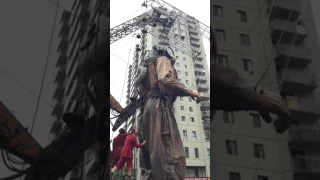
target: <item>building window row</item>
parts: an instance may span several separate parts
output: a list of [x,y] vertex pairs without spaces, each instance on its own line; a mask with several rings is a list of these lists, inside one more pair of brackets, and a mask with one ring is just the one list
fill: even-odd
[[[226,140],[226,150],[227,154],[232,155],[238,155],[237,145],[237,141],[231,140]],[[254,153],[254,157],[261,159],[265,159],[265,153],[263,144],[254,143],[253,146]]]
[[[224,10],[222,6],[214,5],[213,4],[213,8],[214,16],[220,17],[224,17]],[[246,12],[241,10],[237,10],[237,14],[239,19],[239,21],[243,22],[247,22],[247,14]]]
[[[215,30],[216,40],[221,42],[225,42],[227,41],[226,37],[226,33],[225,30],[219,29],[217,29]],[[244,46],[248,46],[247,47],[251,46],[250,39],[249,35],[241,33],[239,33],[239,36],[240,44]]]
[[[181,120],[184,121],[186,121],[186,117],[185,116],[181,116]],[[190,121],[193,122],[194,122],[194,117],[190,117]]]
[[[241,180],[241,176],[240,173],[236,172],[229,172],[229,180]],[[258,175],[257,178],[257,180],[268,180],[270,179],[266,176],[264,176]]]
[[[253,127],[257,128],[261,128],[261,122],[260,115],[256,113],[251,113],[249,114],[250,120],[252,123]],[[232,124],[236,124],[235,123],[234,113],[229,111],[223,111],[223,119],[224,123]]]
[[[199,149],[198,148],[194,148],[195,158],[199,158]],[[187,147],[185,147],[185,154],[186,158],[190,158],[189,153],[189,148]]]

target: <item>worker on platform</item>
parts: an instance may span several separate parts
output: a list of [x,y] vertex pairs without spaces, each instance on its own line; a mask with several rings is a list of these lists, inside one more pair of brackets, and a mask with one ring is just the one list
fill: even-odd
[[130,134],[126,137],[123,149],[122,149],[120,158],[116,165],[114,167],[111,172],[113,173],[123,168],[124,164],[126,163],[128,171],[128,180],[131,180],[133,164],[133,149],[134,147],[139,148],[143,147],[146,143],[144,140],[142,144],[139,144],[136,137],[136,133],[134,127],[131,133],[133,134]]
[[[121,128],[119,131],[119,135],[114,138],[113,141],[113,145],[112,158],[111,167],[114,167],[120,159],[121,153],[125,143],[126,138],[129,134],[127,133],[126,132],[124,128]],[[123,169],[122,167],[122,179],[126,178],[125,177],[124,167]],[[132,134],[134,132],[133,130],[130,134]]]

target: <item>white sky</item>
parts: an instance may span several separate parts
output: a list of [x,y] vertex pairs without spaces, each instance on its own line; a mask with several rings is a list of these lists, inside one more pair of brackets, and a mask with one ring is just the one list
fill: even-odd
[[[111,69],[110,70],[111,77],[110,82],[110,91],[113,96],[120,102],[123,107],[125,107],[127,86],[127,77],[126,73],[127,67],[127,63],[123,61],[129,61],[129,65],[133,62],[132,55],[134,47],[139,41],[131,34],[120,40],[112,44],[111,43],[110,65]],[[110,16],[110,28],[114,27],[123,23],[143,13],[145,9],[141,7],[143,0],[127,1],[129,0],[111,0],[110,5],[111,9]],[[194,17],[205,25],[210,26],[210,0],[203,1],[200,3],[192,3],[181,0],[166,0],[166,2],[172,5],[186,13]],[[207,57],[209,57],[209,40],[203,37],[204,46]],[[118,130],[112,133],[111,126],[110,131],[110,135],[111,139],[118,135]],[[121,92],[123,88],[123,90],[123,94],[121,99]],[[124,81],[125,80],[124,90],[123,87]],[[130,51],[130,57],[128,56]],[[112,120],[113,123],[116,120]],[[209,58],[207,60],[209,63]]]

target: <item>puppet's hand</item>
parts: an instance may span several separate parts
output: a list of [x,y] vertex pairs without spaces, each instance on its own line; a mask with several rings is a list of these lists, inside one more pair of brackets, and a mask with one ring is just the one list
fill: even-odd
[[272,122],[272,118],[270,117],[270,113],[272,113],[278,116],[278,118],[274,122],[275,129],[278,133],[282,133],[286,131],[289,127],[291,123],[291,120],[290,113],[286,105],[280,96],[270,92],[264,91],[264,93],[257,96],[257,109],[258,111],[267,123],[271,123]]
[[197,104],[200,103],[201,99],[201,96],[197,93],[193,91],[191,91],[191,97],[194,101],[195,99]]

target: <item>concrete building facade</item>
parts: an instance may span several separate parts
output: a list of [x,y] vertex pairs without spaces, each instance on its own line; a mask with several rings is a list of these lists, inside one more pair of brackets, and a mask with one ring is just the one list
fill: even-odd
[[[208,120],[210,119],[210,85],[208,66],[200,31],[195,27],[199,22],[195,19],[191,17],[178,17],[170,31],[166,36],[161,38],[163,26],[154,27],[146,26],[148,33],[141,34],[140,43],[136,45],[136,49],[133,56],[133,63],[129,66],[127,90],[127,103],[129,103],[129,98],[137,95],[133,85],[140,65],[142,65],[144,56],[146,51],[151,49],[155,45],[168,45],[174,50],[176,61],[175,65],[178,75],[179,81],[186,85],[186,89],[192,89],[200,93],[203,101],[199,104],[187,97],[178,97],[174,105],[174,111],[176,119],[185,148],[185,152],[187,157],[187,172],[186,177],[210,177],[210,124]],[[140,179],[139,160],[138,150],[135,150],[135,159],[134,164],[138,171],[137,179]],[[137,127],[138,122],[135,116],[128,121],[126,127],[129,131],[134,124]],[[139,116],[139,109],[135,114]]]
[[318,42],[312,10],[312,6],[309,0],[244,0],[240,1],[234,0],[213,0],[211,4],[211,26],[215,32],[218,42],[218,62],[238,70],[240,76],[252,82],[253,86],[258,82],[264,72],[267,72],[262,82],[258,85],[258,89],[269,90],[279,92],[287,104],[292,116],[292,127],[282,135],[276,133],[272,124],[266,124],[257,112],[217,112],[212,122],[211,129],[211,154],[211,175],[213,179],[226,180],[252,179],[259,180],[311,180],[320,178],[319,145],[320,141],[318,120],[320,115],[319,96],[318,85],[320,77],[318,69],[320,61]]
[[[63,113],[68,112],[73,112],[75,107],[77,98],[80,97],[84,97],[84,93],[83,88],[84,82],[79,70],[80,50],[84,43],[85,38],[84,37],[85,33],[90,26],[97,21],[97,9],[100,1],[96,0],[71,0],[73,1],[64,2],[62,7],[72,7],[69,9],[65,9],[62,14],[60,20],[61,28],[59,34],[60,42],[57,51],[60,54],[56,64],[57,72],[55,82],[57,86],[53,97],[56,101],[52,114],[53,119],[51,131],[50,132],[53,136],[53,141],[67,129],[66,125],[62,120]],[[97,179],[91,175],[90,170],[95,162],[94,149],[93,147],[85,152],[85,158],[84,175],[82,179]],[[69,179],[81,179],[81,167],[78,165],[62,179],[68,180]],[[80,105],[77,111],[79,113],[84,113],[84,105]],[[93,114],[93,109],[91,106],[89,114]]]

